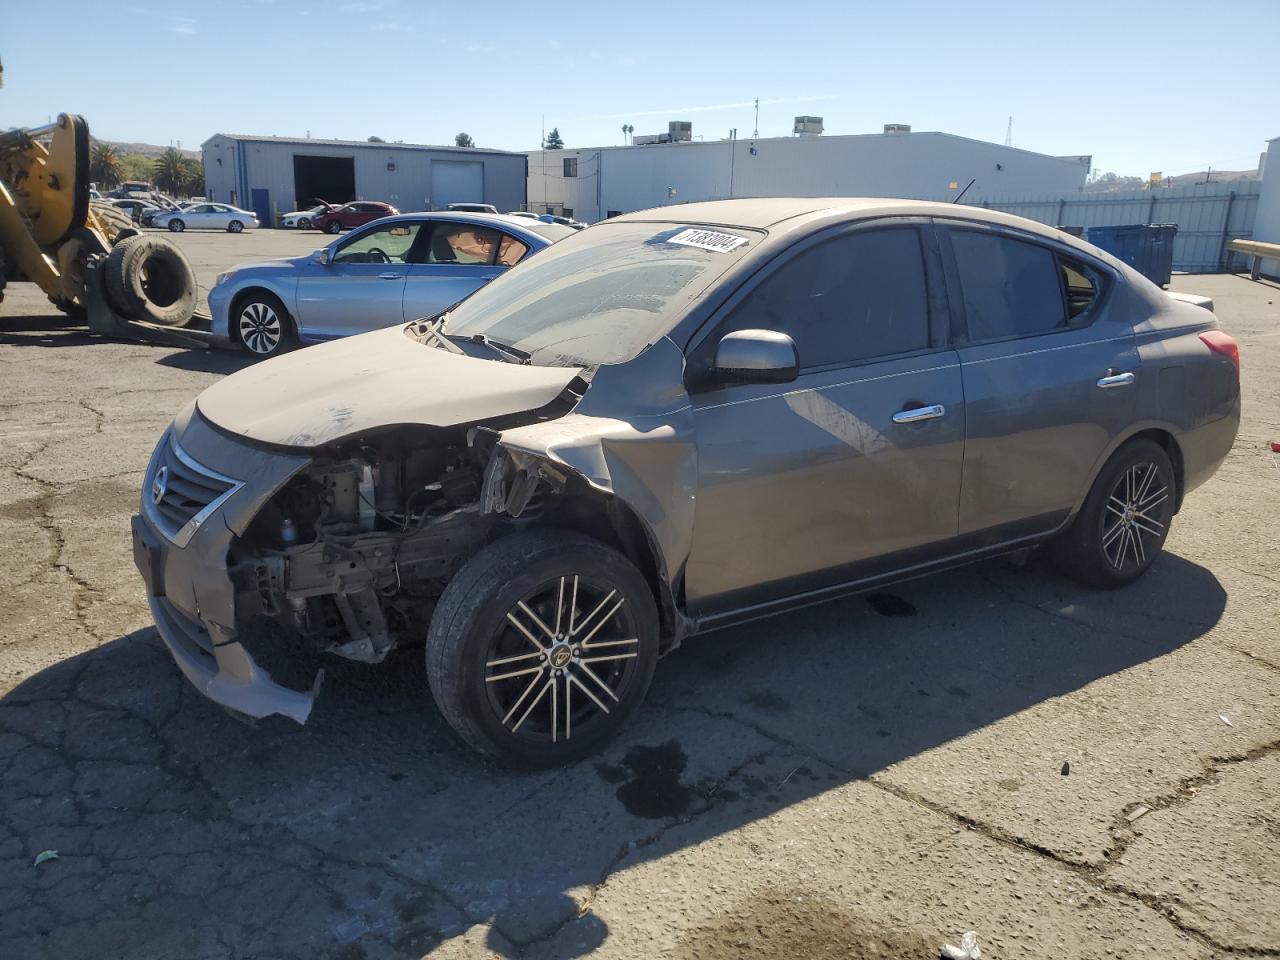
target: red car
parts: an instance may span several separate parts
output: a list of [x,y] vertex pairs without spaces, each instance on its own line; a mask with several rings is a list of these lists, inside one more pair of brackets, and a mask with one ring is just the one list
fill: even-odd
[[335,208],[312,218],[312,227],[330,234],[338,234],[344,229],[350,229],[384,217],[400,214],[398,209],[386,203],[366,201],[354,201],[339,208]]

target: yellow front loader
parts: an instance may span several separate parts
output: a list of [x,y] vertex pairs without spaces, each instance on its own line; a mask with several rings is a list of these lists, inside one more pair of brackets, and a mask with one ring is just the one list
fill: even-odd
[[176,331],[192,323],[198,289],[192,268],[180,250],[165,237],[145,235],[133,227],[129,216],[110,204],[90,200],[89,128],[82,117],[61,114],[52,125],[0,132],[0,300],[7,280],[27,280],[37,284],[55,306],[105,336],[193,345],[201,342]]

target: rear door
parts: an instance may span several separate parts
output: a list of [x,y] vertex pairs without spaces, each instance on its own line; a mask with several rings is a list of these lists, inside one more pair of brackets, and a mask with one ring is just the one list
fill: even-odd
[[525,255],[528,248],[523,242],[496,229],[469,223],[442,221],[433,222],[429,242],[419,244],[417,261],[410,268],[404,298],[404,314],[407,320],[432,317],[463,299],[499,275]]
[[948,343],[940,262],[929,225],[907,220],[843,230],[780,256],[690,355],[690,370],[705,370],[720,338],[731,330],[762,328],[788,333],[796,343],[801,368],[797,380],[784,384],[719,383],[692,393],[698,455],[698,482],[692,547],[686,577],[688,603],[697,616],[714,616],[755,604],[833,587],[926,560],[955,538],[964,436],[964,407],[958,358]]
[[1046,532],[1058,526],[1081,499],[1098,458],[1133,420],[1141,371],[1131,324],[1107,309],[1109,285],[1119,281],[1102,265],[1086,261],[1073,251],[1029,234],[954,221],[942,232],[954,315],[961,319],[957,333],[964,386],[967,430],[959,521],[960,532],[993,542]]
[[422,221],[398,221],[355,232],[336,246],[329,264],[308,263],[299,282],[297,294],[300,332],[308,339],[325,339],[350,335],[397,324],[404,320],[403,295],[416,241],[423,226]]

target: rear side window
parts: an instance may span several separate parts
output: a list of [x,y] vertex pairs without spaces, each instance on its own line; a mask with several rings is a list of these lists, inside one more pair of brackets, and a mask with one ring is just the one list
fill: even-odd
[[925,349],[930,346],[927,289],[919,232],[910,227],[860,231],[829,240],[787,262],[757,287],[739,306],[723,332],[745,329],[768,329],[786,333],[795,341],[802,369],[849,363]]
[[1068,320],[1057,259],[1053,252],[1044,247],[992,233],[953,229],[950,234],[962,290],[969,336],[972,341],[1031,336],[1066,327]]

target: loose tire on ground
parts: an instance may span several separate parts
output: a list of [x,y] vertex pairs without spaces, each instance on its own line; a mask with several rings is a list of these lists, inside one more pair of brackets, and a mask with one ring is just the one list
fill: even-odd
[[123,239],[122,232],[134,229],[134,224],[131,216],[120,208],[105,202],[91,201],[90,206],[91,212],[104,229],[105,239],[109,245],[113,245]]
[[1166,541],[1178,493],[1175,474],[1166,451],[1156,442],[1142,438],[1125,444],[1105,463],[1074,522],[1054,546],[1059,567],[1067,575],[1097,587],[1111,589],[1130,584],[1149,569]]
[[630,560],[598,541],[567,530],[547,529],[513,533],[473,556],[447,586],[434,612],[427,637],[426,664],[431,693],[448,723],[472,747],[505,764],[528,768],[556,766],[596,752],[625,722],[641,703],[652,679],[658,651],[658,616],[650,587]]
[[135,236],[125,240],[112,249],[103,267],[108,298],[117,311],[129,318],[167,326],[180,327],[189,322],[195,310],[197,286],[193,270],[183,253],[169,241],[156,236]]

